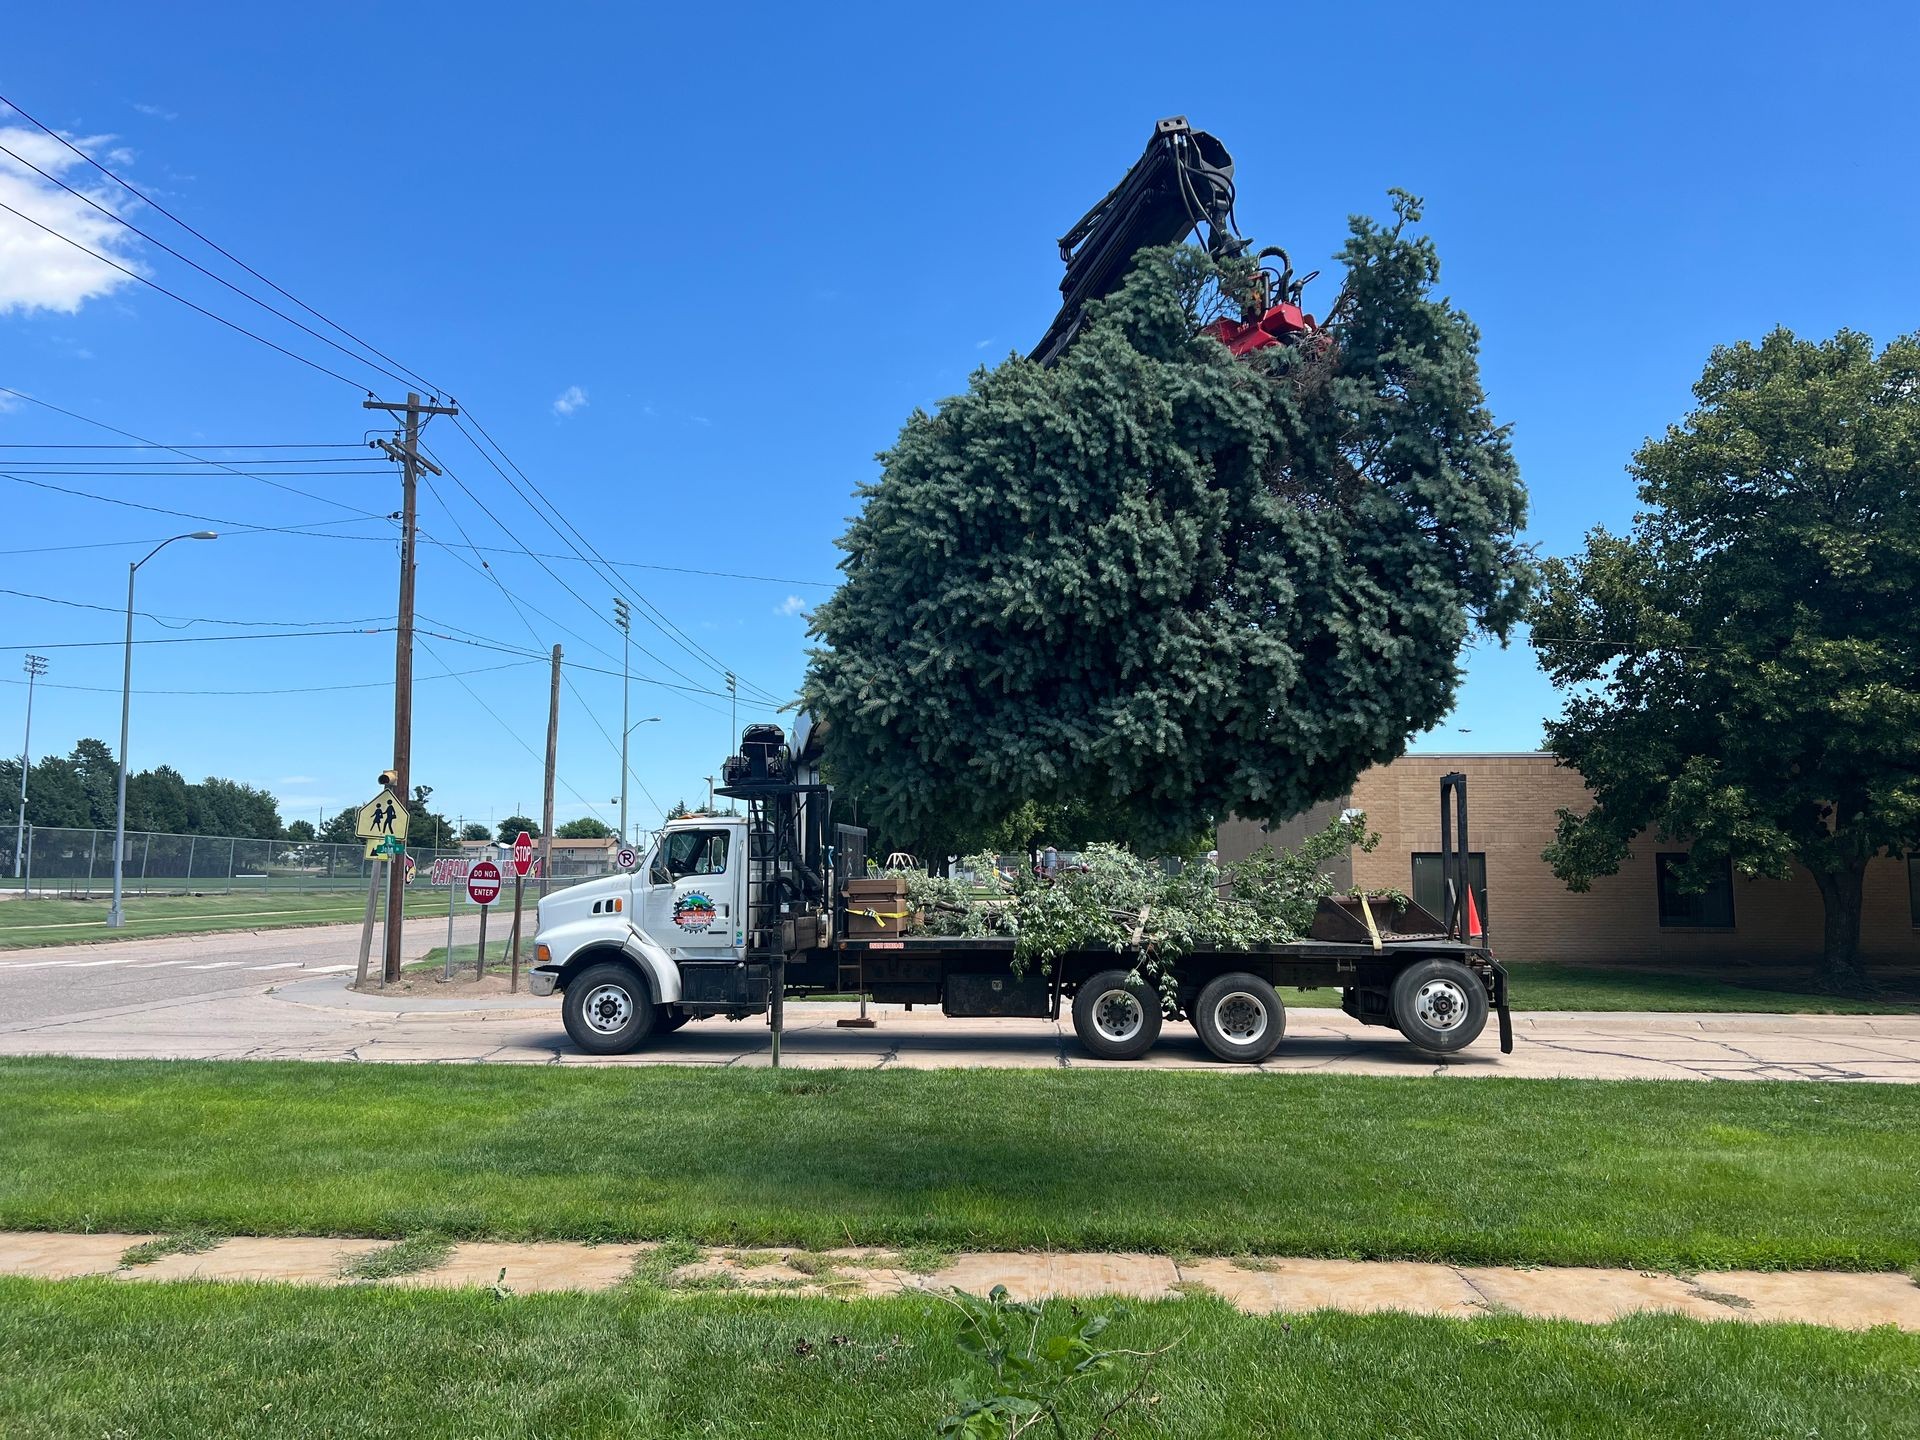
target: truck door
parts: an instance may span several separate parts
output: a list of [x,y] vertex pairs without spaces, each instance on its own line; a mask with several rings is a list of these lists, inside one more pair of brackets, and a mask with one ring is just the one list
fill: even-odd
[[670,831],[652,852],[646,875],[641,910],[646,932],[657,943],[684,958],[729,958],[738,953],[744,919],[745,858],[731,828],[717,826]]

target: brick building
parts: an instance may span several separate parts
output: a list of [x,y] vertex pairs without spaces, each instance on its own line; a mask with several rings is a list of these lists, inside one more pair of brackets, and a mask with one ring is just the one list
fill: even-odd
[[[1350,796],[1268,831],[1243,820],[1221,825],[1218,840],[1222,862],[1240,859],[1269,838],[1283,844],[1319,827],[1348,804],[1364,811],[1382,841],[1372,854],[1355,853],[1336,881],[1405,890],[1430,909],[1439,910],[1439,787],[1441,775],[1457,770],[1466,774],[1475,883],[1496,952],[1509,958],[1569,961],[1802,961],[1820,954],[1824,911],[1812,878],[1801,871],[1784,881],[1723,876],[1703,895],[1682,895],[1666,872],[1685,847],[1644,836],[1617,875],[1597,879],[1588,893],[1569,892],[1540,857],[1553,838],[1558,808],[1582,810],[1592,802],[1578,775],[1543,753],[1409,756],[1363,773]],[[1865,883],[1862,947],[1868,962],[1920,961],[1920,858],[1871,861]]]

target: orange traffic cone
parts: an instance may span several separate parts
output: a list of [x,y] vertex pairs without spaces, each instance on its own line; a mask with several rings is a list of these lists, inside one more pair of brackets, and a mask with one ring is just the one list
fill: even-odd
[[1484,933],[1472,887],[1470,884],[1467,888],[1466,903],[1466,911],[1468,939],[1483,939]]

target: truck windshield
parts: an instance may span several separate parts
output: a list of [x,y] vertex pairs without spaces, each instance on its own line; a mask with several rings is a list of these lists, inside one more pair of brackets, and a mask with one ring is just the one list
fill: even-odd
[[680,878],[692,875],[706,876],[722,874],[726,871],[728,855],[728,834],[725,830],[679,831],[668,836],[656,852],[649,872],[649,883],[668,884]]

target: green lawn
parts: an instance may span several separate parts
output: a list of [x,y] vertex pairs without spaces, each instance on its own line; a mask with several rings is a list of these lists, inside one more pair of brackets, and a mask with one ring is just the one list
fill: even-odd
[[[1658,969],[1567,965],[1525,961],[1506,963],[1511,983],[1511,1003],[1516,1012],[1553,1010],[1860,1014],[1920,1013],[1920,973],[1908,970],[1877,975],[1886,992],[1876,1000],[1852,999],[1794,988],[1805,980],[1785,971],[1733,969],[1715,974]],[[1309,1008],[1340,1007],[1340,993],[1336,988],[1306,991],[1282,990],[1286,1005]]]
[[174,1230],[196,1225],[236,1233],[691,1239],[710,1243],[1096,1249],[1363,1256],[1689,1268],[1902,1268],[1920,1261],[1920,1086],[1480,1079],[1469,1083],[1359,1077],[1045,1071],[770,1072],[656,1067],[559,1069],[0,1059],[0,1228]]
[[[22,898],[0,902],[0,949],[144,938],[160,935],[277,928],[362,921],[367,897],[364,888],[357,891],[242,893],[216,895],[131,897],[125,901],[126,926],[116,930],[105,926],[110,903],[105,899]],[[415,890],[407,895],[407,917],[445,916],[447,901],[445,891]]]
[[[75,1436],[468,1437],[582,1435],[820,1440],[933,1435],[961,1389],[976,1395],[981,1368],[955,1348],[953,1309],[931,1296],[860,1302],[655,1294],[512,1296],[489,1292],[0,1280],[0,1431],[17,1440]],[[1920,1406],[1920,1336],[1640,1317],[1601,1327],[1494,1317],[1464,1322],[1393,1315],[1248,1317],[1206,1298],[1130,1307],[1099,1343],[1142,1352],[1169,1346],[1135,1401],[1112,1417],[1114,1437],[1426,1437],[1782,1437],[1855,1440],[1911,1434]],[[1080,1440],[1140,1376],[1134,1360],[1068,1406],[1068,1433]],[[1052,1307],[1047,1329],[1070,1323],[1064,1307]]]

